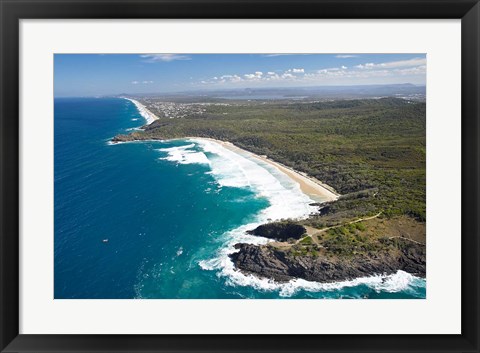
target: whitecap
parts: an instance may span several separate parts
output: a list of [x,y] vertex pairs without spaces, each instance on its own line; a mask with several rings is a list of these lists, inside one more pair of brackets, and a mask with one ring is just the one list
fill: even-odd
[[177,257],[181,255],[182,255],[184,250],[183,251],[183,247],[181,247],[177,250],[176,255]]
[[161,157],[160,159],[178,163],[179,164],[210,164],[210,162],[206,155],[202,152],[195,151],[190,149],[196,145],[194,144],[190,144],[188,145],[166,148],[158,149],[158,151],[165,152],[168,154],[167,157]]

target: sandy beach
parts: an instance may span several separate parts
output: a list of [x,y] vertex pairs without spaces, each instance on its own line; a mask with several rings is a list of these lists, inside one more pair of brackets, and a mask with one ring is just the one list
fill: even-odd
[[137,108],[138,109],[141,116],[146,119],[147,125],[151,124],[154,121],[159,119],[156,115],[151,112],[143,105],[139,102],[133,99],[129,98],[123,97],[124,99],[128,100],[134,104]]
[[209,138],[204,138],[192,137],[190,138],[209,140],[215,142],[232,151],[237,153],[246,154],[254,158],[262,161],[278,169],[300,185],[302,192],[314,200],[319,202],[334,201],[338,199],[340,195],[330,186],[318,180],[303,173],[297,171],[278,162],[272,160],[265,156],[260,156],[240,148],[236,146],[232,143]]

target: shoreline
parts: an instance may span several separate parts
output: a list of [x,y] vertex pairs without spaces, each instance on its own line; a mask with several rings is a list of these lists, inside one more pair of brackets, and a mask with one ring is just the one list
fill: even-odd
[[131,102],[135,105],[138,110],[140,114],[146,121],[146,125],[150,125],[152,123],[156,120],[159,120],[159,118],[145,107],[145,106],[136,100],[130,98],[124,97],[122,97],[122,98]]
[[334,190],[334,188],[313,177],[309,176],[304,173],[295,170],[271,159],[266,156],[261,156],[247,150],[241,148],[228,141],[223,141],[211,138],[192,136],[186,136],[186,137],[166,139],[135,139],[124,141],[119,141],[111,140],[110,143],[115,144],[130,142],[163,141],[188,140],[204,140],[214,142],[233,152],[241,154],[247,154],[253,158],[268,164],[284,174],[300,186],[302,193],[308,196],[312,201],[321,203],[325,202],[336,201],[341,195]]
[[241,148],[228,141],[217,140],[212,138],[196,137],[189,137],[186,139],[195,139],[211,141],[219,144],[223,147],[228,149],[236,153],[242,153],[247,154],[253,158],[266,163],[274,167],[281,172],[286,175],[295,182],[298,183],[302,192],[316,202],[322,202],[335,201],[341,196],[332,187],[314,178],[293,169],[271,159],[266,156],[261,156]]
[[[268,164],[286,175],[295,182],[298,183],[302,192],[316,202],[323,202],[336,201],[341,195],[334,190],[334,188],[313,177],[309,176],[305,173],[300,172],[279,162],[274,161],[266,156],[261,156],[241,148],[228,141],[224,141],[203,137],[187,137],[184,139],[202,139],[212,141],[219,144],[223,147],[228,149],[236,153],[240,152],[245,153],[256,159]],[[142,104],[136,100],[125,97],[121,98],[128,100],[134,104],[138,110],[140,114],[146,121],[148,126],[149,125],[159,118],[150,111]]]

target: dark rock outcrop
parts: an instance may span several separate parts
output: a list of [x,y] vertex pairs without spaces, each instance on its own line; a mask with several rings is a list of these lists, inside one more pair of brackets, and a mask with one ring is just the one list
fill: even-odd
[[274,222],[265,224],[259,226],[253,230],[246,232],[249,234],[263,237],[280,241],[285,241],[289,239],[299,239],[306,233],[306,229],[301,225],[291,222]]
[[113,143],[128,142],[137,141],[156,140],[160,140],[160,138],[154,137],[149,136],[149,135],[139,133],[135,133],[137,132],[125,135],[120,134],[112,138],[111,142]]

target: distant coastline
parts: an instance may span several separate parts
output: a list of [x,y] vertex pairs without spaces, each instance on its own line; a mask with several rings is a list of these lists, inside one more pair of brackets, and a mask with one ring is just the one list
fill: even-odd
[[125,97],[121,97],[133,103],[137,108],[141,116],[145,119],[147,123],[146,125],[148,125],[155,121],[159,119],[158,117],[149,110],[142,104],[136,100],[129,98]]

